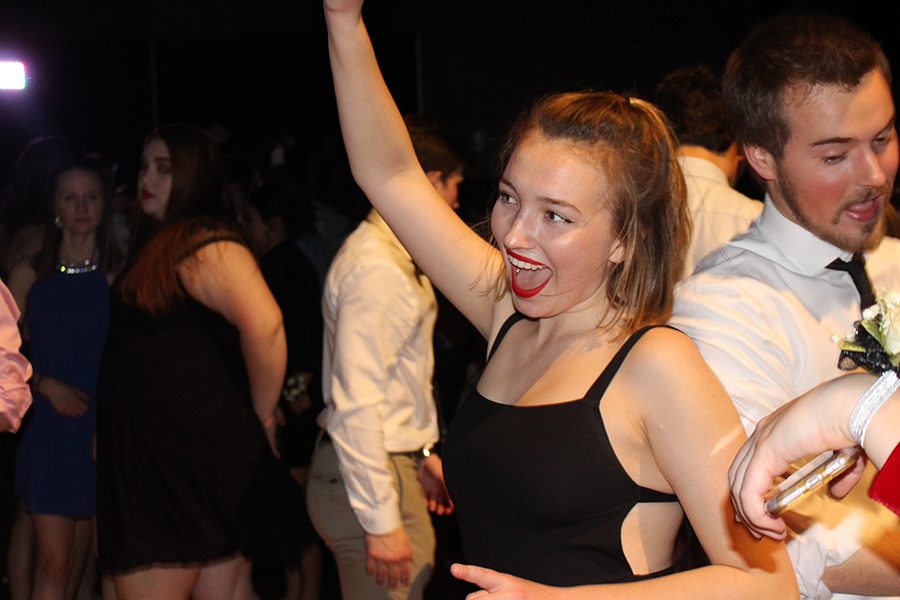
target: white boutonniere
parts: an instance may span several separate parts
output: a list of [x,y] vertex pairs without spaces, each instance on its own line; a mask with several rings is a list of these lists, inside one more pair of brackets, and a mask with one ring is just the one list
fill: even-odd
[[861,367],[876,375],[892,369],[900,375],[900,293],[889,292],[881,295],[877,302],[863,311],[863,318],[855,324],[854,331],[838,341],[841,351],[838,368],[849,370]]

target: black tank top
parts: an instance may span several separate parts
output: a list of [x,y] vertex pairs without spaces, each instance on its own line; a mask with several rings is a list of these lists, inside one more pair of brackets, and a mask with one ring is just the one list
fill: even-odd
[[[623,520],[638,502],[677,502],[677,497],[637,485],[626,473],[612,450],[598,407],[607,388],[631,348],[650,327],[637,331],[627,340],[582,399],[556,404],[520,407],[492,402],[474,391],[459,408],[448,433],[443,450],[445,480],[456,507],[465,561],[547,584],[563,586],[630,581],[663,575],[678,570],[676,565],[649,575],[633,575],[623,551],[620,538]],[[517,312],[503,324],[489,355],[489,360],[512,325],[525,317]]]

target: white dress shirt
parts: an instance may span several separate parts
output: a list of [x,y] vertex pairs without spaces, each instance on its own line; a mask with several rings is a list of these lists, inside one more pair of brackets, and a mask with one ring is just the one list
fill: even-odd
[[690,275],[698,264],[710,253],[722,247],[735,235],[746,231],[752,221],[757,218],[762,210],[762,203],[751,199],[731,187],[724,171],[710,161],[698,157],[680,156],[679,161],[686,181],[688,196],[688,202],[693,224],[691,242],[686,256],[684,272],[685,276]]
[[372,534],[388,533],[402,524],[388,458],[388,453],[416,451],[438,440],[437,414],[432,392],[433,354],[433,332],[437,307],[433,290],[427,277],[417,273],[411,258],[382,218],[373,209],[365,221],[348,237],[329,268],[323,292],[324,339],[323,388],[326,407],[319,417],[319,424],[327,430],[335,447],[351,505],[363,529]]
[[[763,213],[748,231],[702,262],[693,276],[679,283],[671,324],[690,335],[734,402],[747,433],[753,432],[757,421],[785,403],[824,382],[844,374],[837,366],[839,350],[832,337],[846,334],[860,317],[860,297],[848,273],[824,268],[838,256],[849,261],[849,255],[784,217],[767,197]],[[794,533],[788,543],[803,598],[828,599],[833,595],[820,581],[826,567],[842,563],[859,549],[865,540],[897,525],[897,517],[866,499],[864,489],[841,502],[822,497],[807,501],[795,511],[816,520],[802,535]],[[866,255],[868,272],[875,291],[900,290],[900,241],[887,237],[875,251]],[[864,598],[856,595],[833,594],[834,599]]]
[[25,413],[31,404],[32,396],[27,382],[32,372],[30,363],[20,352],[21,341],[18,324],[20,313],[11,293],[2,281],[0,281],[0,413],[9,425],[10,432],[17,430]]

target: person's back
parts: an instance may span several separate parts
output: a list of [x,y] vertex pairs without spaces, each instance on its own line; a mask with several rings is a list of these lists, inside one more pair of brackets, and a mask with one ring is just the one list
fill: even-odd
[[679,160],[687,185],[688,203],[692,219],[692,236],[685,260],[684,275],[690,275],[703,258],[724,245],[734,236],[745,231],[762,209],[762,205],[732,188],[740,175],[742,160],[721,94],[719,77],[705,64],[675,70],[665,75],[657,85],[654,92],[654,100],[667,115],[679,142]]
[[[450,505],[445,493],[440,458],[431,451],[439,436],[436,407],[431,389],[434,365],[433,338],[437,306],[430,280],[424,276],[380,214],[373,210],[342,244],[326,275],[322,301],[324,323],[323,392],[325,407],[317,422],[327,433],[320,438],[312,459],[309,504],[312,521],[335,557],[344,597],[420,598],[434,568],[435,537],[428,510],[442,512]],[[433,125],[406,118],[417,158],[429,183],[448,206],[457,209],[458,184],[462,181],[462,166],[453,149]]]

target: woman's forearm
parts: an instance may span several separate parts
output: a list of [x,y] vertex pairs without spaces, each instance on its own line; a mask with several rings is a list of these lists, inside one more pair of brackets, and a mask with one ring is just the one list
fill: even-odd
[[900,442],[900,392],[895,392],[891,398],[876,412],[866,433],[864,448],[869,458],[877,468],[881,469],[893,450]]
[[241,331],[241,345],[247,370],[254,411],[263,423],[272,418],[280,396],[286,367],[286,344],[283,326],[280,317],[247,331]]
[[509,575],[478,567],[465,565],[453,565],[451,571],[454,576],[496,593],[502,591],[524,600],[630,600],[663,598],[691,600],[706,599],[755,599],[764,597],[771,600],[782,599],[796,599],[798,595],[792,572],[775,573],[756,569],[750,570],[720,565],[713,565],[662,577],[635,582],[616,584],[607,584],[560,588],[543,585]]
[[329,52],[342,132],[355,179],[368,196],[377,195],[377,188],[385,179],[405,169],[418,170],[418,163],[402,117],[381,75],[367,31],[360,15],[361,2],[325,2],[325,12],[329,35]]

